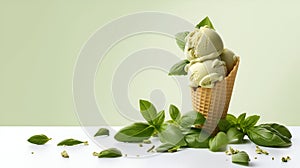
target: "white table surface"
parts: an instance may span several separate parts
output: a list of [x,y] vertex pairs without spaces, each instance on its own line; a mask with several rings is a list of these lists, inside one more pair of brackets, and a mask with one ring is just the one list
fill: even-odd
[[[108,137],[104,137],[92,138],[80,127],[10,127],[2,126],[0,129],[0,168],[15,168],[19,167],[26,168],[75,168],[79,167],[98,168],[136,168],[148,167],[151,168],[165,167],[176,168],[223,167],[247,167],[231,163],[231,157],[222,152],[212,152],[207,149],[185,149],[175,153],[153,154],[149,153],[144,155],[134,150],[138,148],[146,151],[152,145],[144,145],[140,147],[136,144],[120,143],[113,140],[113,134]],[[237,149],[246,151],[249,155],[251,160],[249,167],[266,167],[270,168],[283,167],[288,167],[295,168],[300,167],[300,127],[289,127],[293,136],[292,140],[293,144],[290,148],[269,148],[261,147],[269,152],[269,155],[259,155],[255,153],[255,144],[250,143],[235,145],[228,145]],[[134,152],[140,154],[140,158],[132,155],[127,157],[115,158],[99,158],[92,156],[92,152],[104,150],[99,145],[97,140],[103,141],[104,146],[121,148],[123,151],[128,149],[128,153],[134,154]],[[68,147],[59,147],[55,145],[65,138],[72,138],[90,141],[88,146],[83,145]],[[36,134],[45,134],[53,139],[46,144],[41,146],[28,143],[27,139],[31,136]],[[62,158],[60,154],[65,149],[71,158]],[[282,156],[290,156],[291,160],[286,163],[281,162]],[[118,129],[118,126],[112,129]],[[275,159],[271,160],[273,156]]]

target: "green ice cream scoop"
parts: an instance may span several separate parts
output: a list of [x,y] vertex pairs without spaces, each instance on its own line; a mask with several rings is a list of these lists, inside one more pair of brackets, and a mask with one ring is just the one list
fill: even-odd
[[192,62],[185,67],[185,70],[190,72],[190,86],[192,87],[196,87],[200,86],[204,88],[213,88],[216,82],[221,81],[224,79],[227,73],[226,66],[225,68],[225,63],[219,59],[214,59],[212,60],[207,60],[204,62]]
[[195,29],[187,35],[186,39],[186,44],[184,52],[188,60],[192,60],[198,58],[200,62],[202,62],[206,60],[218,58],[217,57],[222,53],[223,49],[223,43],[221,38],[215,30],[206,27],[202,27],[199,29]]
[[222,62],[223,60],[226,64],[227,72],[230,73],[234,66],[237,60],[237,58],[235,54],[230,50],[228,49],[224,49],[221,55],[220,55]]

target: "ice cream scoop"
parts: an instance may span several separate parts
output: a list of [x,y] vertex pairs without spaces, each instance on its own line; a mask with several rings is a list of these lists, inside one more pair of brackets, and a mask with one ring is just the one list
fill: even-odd
[[228,73],[231,72],[231,71],[233,68],[237,60],[237,56],[230,50],[228,49],[224,49],[221,55],[220,55],[222,62],[223,60],[226,64],[227,71]]
[[203,61],[212,59],[216,58],[222,53],[223,49],[223,44],[222,40],[218,34],[212,29],[208,28],[204,26],[199,29],[195,29],[187,35],[186,40],[185,38],[186,42],[184,53],[188,60],[198,59],[198,61],[203,62]]
[[224,62],[217,58],[218,59],[208,60],[204,61],[206,62],[191,62],[190,64],[186,65],[185,70],[190,72],[190,86],[192,87],[196,87],[200,86],[206,88],[213,88],[216,82],[221,81],[223,80],[227,73],[226,67]]

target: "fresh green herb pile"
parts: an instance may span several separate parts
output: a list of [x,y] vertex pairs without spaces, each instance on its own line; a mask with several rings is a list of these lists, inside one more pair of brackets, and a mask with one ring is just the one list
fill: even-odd
[[[191,111],[183,115],[175,105],[170,105],[169,109],[169,113],[171,120],[165,121],[165,110],[158,112],[153,104],[146,100],[139,100],[140,107],[140,111],[146,122],[142,122],[134,123],[121,129],[114,137],[117,141],[124,142],[134,142],[138,143],[149,140],[152,137],[158,137],[162,144],[156,148],[156,152],[175,152],[183,148],[208,148],[213,152],[226,150],[228,144],[236,144],[243,143],[245,135],[254,143],[261,146],[272,147],[287,147],[291,146],[291,134],[285,126],[274,123],[256,125],[260,117],[256,115],[246,117],[246,112],[236,117],[234,115],[228,114],[225,118],[220,120],[218,126],[219,132],[214,136],[208,135],[198,127],[205,123],[205,119],[202,114],[194,111]],[[246,152],[243,151],[232,154],[232,162],[239,163],[248,164],[249,158]],[[260,152],[266,152],[261,150],[260,150]]]

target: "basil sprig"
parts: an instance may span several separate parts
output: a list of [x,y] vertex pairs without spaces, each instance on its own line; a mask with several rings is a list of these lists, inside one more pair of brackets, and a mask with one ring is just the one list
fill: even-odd
[[226,132],[230,143],[240,143],[243,141],[244,135],[247,135],[251,141],[258,145],[262,146],[271,147],[286,147],[291,146],[292,142],[291,141],[292,136],[289,130],[285,126],[278,124],[274,123],[266,124],[262,124],[255,126],[258,121],[260,117],[256,115],[251,115],[253,116],[246,117],[246,113],[243,113],[237,117],[237,118],[229,113],[225,119],[220,119],[218,126],[222,132]]
[[[200,142],[200,140],[195,137],[197,139],[191,140],[193,135],[185,136],[192,133],[185,131],[196,125],[203,124],[205,120],[202,114],[192,111],[186,114],[182,115],[179,110],[175,105],[170,105],[169,109],[169,113],[171,120],[165,122],[165,111],[163,110],[158,113],[156,109],[152,103],[146,100],[140,100],[140,106],[141,114],[148,123],[134,123],[131,125],[125,127],[118,131],[114,137],[117,141],[124,142],[143,142],[144,140],[148,140],[151,136],[157,135],[162,143],[167,145],[162,146],[158,147],[158,151],[167,151],[161,149],[166,149],[166,146],[171,146],[177,148],[188,146],[196,146],[195,141]],[[202,146],[200,147],[208,146],[208,140],[197,147]]]

